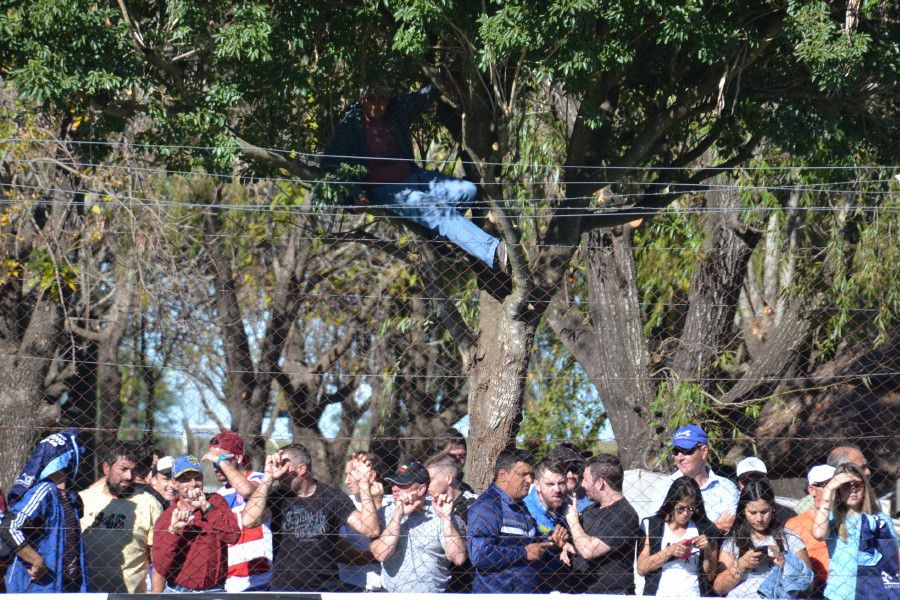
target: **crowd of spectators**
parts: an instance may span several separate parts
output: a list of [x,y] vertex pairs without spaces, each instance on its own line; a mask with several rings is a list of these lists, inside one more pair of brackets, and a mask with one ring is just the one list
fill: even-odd
[[[102,477],[76,494],[72,487],[84,455],[74,428],[52,435],[38,443],[9,492],[0,527],[0,552],[6,566],[6,591],[16,593],[102,592],[134,593],[312,591],[419,593],[592,593],[676,597],[895,599],[900,595],[898,544],[891,518],[879,509],[864,456],[856,447],[835,447],[825,464],[812,465],[799,515],[776,501],[766,465],[757,457],[748,457],[737,464],[736,483],[710,469],[708,437],[700,427],[690,425],[676,430],[671,448],[676,469],[656,511],[643,520],[624,492],[625,471],[614,454],[583,455],[571,444],[561,444],[538,462],[528,451],[511,448],[499,453],[490,486],[480,496],[462,482],[467,440],[452,429],[435,440],[433,455],[426,462],[408,462],[387,473],[379,473],[380,457],[370,453],[353,453],[344,466],[344,491],[315,479],[312,454],[301,444],[290,444],[266,457],[263,471],[253,471],[241,436],[229,430],[214,436],[204,456],[163,456],[136,443],[116,442],[101,454]],[[213,494],[204,490],[204,473],[211,467],[220,486]]]

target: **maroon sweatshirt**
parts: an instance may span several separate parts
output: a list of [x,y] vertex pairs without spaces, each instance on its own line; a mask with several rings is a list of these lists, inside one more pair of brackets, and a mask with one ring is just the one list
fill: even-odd
[[235,515],[220,495],[212,494],[207,497],[211,508],[205,515],[198,509],[193,512],[194,520],[177,536],[168,531],[177,502],[168,507],[160,516],[155,525],[151,556],[154,570],[162,575],[169,585],[175,584],[192,590],[204,590],[222,586],[226,578],[228,565],[227,554],[228,545],[236,543],[240,537],[240,529]]

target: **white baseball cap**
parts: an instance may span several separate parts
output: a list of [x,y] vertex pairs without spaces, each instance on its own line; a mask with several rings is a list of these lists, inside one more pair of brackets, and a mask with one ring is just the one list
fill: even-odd
[[816,465],[810,468],[808,475],[808,482],[811,486],[829,481],[834,475],[836,468],[826,464],[824,465]]
[[767,474],[767,468],[764,462],[757,457],[746,457],[736,464],[736,475],[739,479],[743,475],[750,472],[758,472],[763,474]]
[[175,459],[171,456],[163,456],[158,459],[155,468],[157,472],[162,472],[167,475],[171,476],[174,465]]

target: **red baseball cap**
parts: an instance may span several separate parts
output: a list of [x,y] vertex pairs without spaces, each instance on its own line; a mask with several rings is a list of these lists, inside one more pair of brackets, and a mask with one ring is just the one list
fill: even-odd
[[225,451],[238,455],[244,456],[244,442],[242,438],[237,432],[231,431],[224,431],[213,437],[210,442],[210,447],[217,447]]

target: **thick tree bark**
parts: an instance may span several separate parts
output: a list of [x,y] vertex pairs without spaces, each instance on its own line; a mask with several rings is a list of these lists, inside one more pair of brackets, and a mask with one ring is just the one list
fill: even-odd
[[690,286],[687,317],[679,339],[679,346],[672,363],[673,372],[682,381],[703,381],[705,388],[709,384],[703,379],[732,336],[734,318],[750,255],[759,238],[758,234],[748,233],[747,228],[739,222],[737,210],[742,200],[736,191],[713,191],[706,194],[707,206],[713,210],[704,216],[705,240],[701,250],[701,258],[694,271]]
[[521,416],[528,365],[535,333],[534,320],[514,319],[508,314],[507,306],[496,301],[487,292],[482,292],[480,300],[480,333],[470,371],[469,414],[470,418],[469,445],[465,480],[477,490],[484,490],[491,482],[495,460],[500,452],[516,437]]
[[558,311],[551,313],[551,326],[594,383],[605,408],[618,444],[621,459],[626,467],[653,467],[661,449],[652,443],[654,431],[651,427],[653,390],[649,375],[650,358],[644,331],[630,229],[626,226],[622,232],[596,231],[588,235],[585,253],[588,275],[589,325],[582,320],[563,319]]
[[0,365],[0,489],[7,491],[21,469],[38,436],[58,417],[58,407],[44,402],[43,386],[46,373],[53,359],[62,330],[62,317],[58,303],[44,294],[30,302],[25,311],[19,313],[25,321],[18,324],[19,333],[18,340],[0,336],[0,351],[3,355]]

